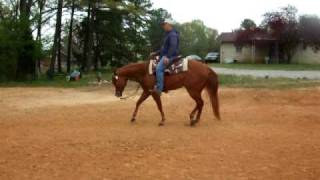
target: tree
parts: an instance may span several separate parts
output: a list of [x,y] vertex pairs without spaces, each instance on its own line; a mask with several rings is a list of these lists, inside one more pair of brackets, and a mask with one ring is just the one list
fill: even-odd
[[33,39],[31,28],[31,23],[30,19],[31,13],[31,7],[34,1],[30,0],[20,0],[19,7],[19,17],[17,21],[17,25],[16,32],[17,30],[17,35],[20,41],[17,54],[18,54],[17,68],[16,75],[16,79],[20,79],[21,80],[26,79],[30,79],[34,78],[35,74],[35,53],[36,49],[35,47],[35,43]]
[[180,49],[182,54],[185,55],[196,54],[201,56],[202,57],[206,56],[207,52],[214,51],[218,50],[217,45],[218,44],[216,40],[218,33],[216,30],[206,27],[202,21],[200,20],[194,20],[191,22],[186,23],[179,25],[177,25],[177,28],[180,33]]
[[83,53],[83,57],[81,65],[81,70],[84,71],[91,70],[89,69],[90,64],[89,62],[91,59],[91,48],[89,48],[91,41],[91,33],[92,17],[92,5],[96,3],[91,1],[92,0],[87,0],[87,14],[85,28],[85,35],[84,42]]
[[56,58],[58,61],[58,71],[61,72],[61,33],[62,20],[62,16],[63,0],[58,0],[57,10],[56,19],[55,33],[54,37],[54,41],[52,49],[52,55],[50,64],[50,68],[48,74],[50,79],[52,79],[55,72],[55,66]]
[[70,73],[71,67],[71,54],[72,46],[73,30],[74,15],[75,9],[75,1],[77,0],[72,0],[71,7],[71,13],[69,29],[68,43],[67,47],[68,45],[67,56],[67,72]]
[[284,61],[282,62],[286,63],[290,63],[291,61],[292,56],[293,56],[300,41],[299,33],[298,28],[297,13],[297,9],[293,6],[288,5],[287,7],[284,7],[277,11],[269,12],[265,13],[264,15],[264,19],[262,25],[266,29],[270,29],[273,35],[278,38],[279,42],[280,51],[280,55]]
[[301,16],[299,20],[299,31],[305,47],[308,46],[309,46],[313,47],[316,51],[320,50],[320,19],[318,16],[310,15],[303,15],[305,16]]
[[[130,0],[128,1],[132,4],[128,6],[129,10],[129,11],[126,12],[124,17],[127,22],[126,30],[128,41],[130,41],[133,45],[128,49],[133,52],[133,59],[131,60],[135,61],[139,59],[144,59],[150,52],[146,47],[147,41],[147,37],[146,39],[145,34],[147,30],[146,26],[147,26],[150,14],[150,10],[152,6],[152,5],[149,0]],[[135,7],[132,10],[131,7]]]
[[132,62],[145,57],[147,53],[147,37],[146,33],[148,25],[148,19],[150,12],[151,4],[149,0],[136,0],[116,1],[108,0],[110,1],[103,0],[105,1],[90,1],[90,3],[86,0],[84,6],[86,9],[86,17],[78,24],[78,28],[76,32],[76,37],[75,41],[80,42],[82,54],[78,57],[82,59],[80,63],[83,70],[89,70],[93,67],[97,70],[99,64],[103,65],[120,66],[129,62]]
[[219,52],[220,50],[220,41],[218,39],[218,31],[214,29],[208,28],[207,34],[208,46],[207,51],[210,52]]
[[16,28],[11,22],[11,18],[3,17],[0,21],[0,73],[0,82],[12,80],[15,80],[17,67],[18,55],[18,50],[17,45],[18,47],[19,38],[16,36],[15,31],[12,30]]
[[58,4],[57,19],[58,28],[57,35],[57,51],[58,55],[57,59],[58,63],[58,72],[61,73],[62,71],[61,57],[62,45],[61,47],[62,43],[61,38],[62,20],[62,16],[63,4],[63,0],[58,0]]
[[256,25],[254,21],[250,19],[244,19],[241,24],[241,29],[246,30],[251,29],[255,29],[256,27]]
[[[38,10],[39,12],[38,16],[37,29],[37,35],[36,40],[39,48],[41,49],[42,47],[42,33],[41,35],[43,20],[43,11],[45,6],[46,0],[38,0]],[[42,56],[39,56],[36,60],[36,72],[37,76],[39,76],[41,72],[41,62],[40,64],[41,59],[39,58]]]
[[22,0],[18,1],[14,0],[8,1],[1,1],[0,6],[1,11],[0,14],[0,54],[0,80],[4,81],[9,80],[29,80],[34,79],[36,74],[35,67],[35,61],[38,56],[38,49],[36,43],[33,38],[32,33],[33,20],[35,16],[32,10],[34,3],[32,0]]

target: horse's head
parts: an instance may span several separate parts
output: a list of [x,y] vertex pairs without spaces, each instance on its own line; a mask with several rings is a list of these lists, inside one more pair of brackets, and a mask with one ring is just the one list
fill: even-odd
[[118,97],[122,97],[122,94],[127,84],[128,79],[125,77],[118,74],[117,71],[115,71],[112,78],[112,82],[115,87],[115,96]]

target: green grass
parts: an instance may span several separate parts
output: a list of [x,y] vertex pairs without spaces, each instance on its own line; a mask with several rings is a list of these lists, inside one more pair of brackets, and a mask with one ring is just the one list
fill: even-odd
[[[320,80],[316,81],[317,80],[292,79],[284,78],[272,78],[268,79],[262,78],[257,78],[249,76],[220,75],[219,76],[220,85],[224,87],[247,88],[264,88],[273,89],[294,88],[311,87],[320,86]],[[95,73],[90,73],[88,74],[84,74],[82,79],[80,81],[72,82],[67,82],[65,76],[66,75],[59,75],[55,76],[54,80],[49,80],[45,77],[41,77],[40,79],[32,81],[16,82],[0,83],[0,87],[53,87],[72,88],[85,87],[90,86],[89,82],[96,82],[96,77]],[[113,73],[107,72],[103,72],[102,76],[104,80],[110,80]]]
[[[78,81],[72,81],[70,82],[66,81],[66,75],[64,74],[60,74],[55,76],[53,80],[48,80],[46,76],[44,75],[38,79],[36,80],[29,81],[15,82],[17,81],[12,82],[0,83],[0,87],[54,87],[73,88],[89,86],[89,82],[95,82],[96,80],[96,74],[92,72],[93,73],[83,74],[82,79]],[[112,75],[113,74],[108,71],[104,71],[103,73],[102,71],[102,79],[105,80],[110,80]]]
[[270,79],[262,78],[257,78],[250,76],[244,76],[224,75],[219,75],[220,86],[221,85],[227,87],[231,87],[252,88],[258,88],[279,89],[296,88],[311,87],[320,86],[320,80],[309,80],[299,79],[279,78],[268,78]]
[[320,71],[320,65],[316,65],[298,64],[210,64],[210,66],[214,67],[218,67],[234,69],[241,69],[260,70],[286,70],[290,71],[297,70],[301,71],[312,70],[316,70]]

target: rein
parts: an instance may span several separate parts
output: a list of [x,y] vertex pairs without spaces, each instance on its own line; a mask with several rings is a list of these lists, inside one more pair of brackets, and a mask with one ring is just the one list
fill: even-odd
[[138,85],[135,91],[129,95],[125,97],[120,97],[121,100],[127,100],[128,99],[136,96],[140,88],[140,85]]
[[[127,73],[122,73],[127,77],[129,81],[134,81],[138,83],[138,85],[135,91],[129,95],[128,95],[124,97],[120,97],[120,100],[126,100],[130,98],[135,97],[138,93],[139,90],[141,86],[141,77],[139,76],[137,76],[143,73],[138,71],[143,69],[141,68],[145,68],[147,67],[145,63],[133,63],[135,64],[130,64],[122,68],[122,72],[126,72]],[[147,70],[146,68],[146,72],[147,74]],[[143,76],[145,75],[144,73]],[[127,69],[124,69],[125,68]]]

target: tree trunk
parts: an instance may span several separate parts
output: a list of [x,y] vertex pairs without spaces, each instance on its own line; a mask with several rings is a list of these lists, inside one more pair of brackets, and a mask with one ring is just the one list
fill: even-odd
[[18,27],[21,39],[20,40],[22,45],[20,49],[19,47],[17,66],[16,75],[16,79],[27,79],[34,78],[35,74],[35,63],[32,54],[34,51],[33,37],[32,37],[30,17],[31,12],[32,0],[21,0],[19,4],[19,9],[20,13],[19,16],[19,27]]
[[[38,27],[37,32],[37,37],[36,39],[37,41],[41,46],[42,42],[42,33],[41,35],[42,27],[42,21],[43,9],[45,4],[45,0],[40,0],[38,1],[39,11]],[[36,70],[36,76],[39,77],[41,73],[41,65],[40,60],[41,62],[40,56],[36,61],[36,68],[35,66]]]
[[72,44],[73,28],[74,17],[75,5],[75,0],[72,0],[72,10],[70,20],[69,31],[68,44],[67,61],[67,72],[70,73],[71,69],[71,56]]
[[100,68],[99,63],[100,56],[99,58],[99,56],[100,52],[98,46],[98,42],[96,42],[96,44],[94,48],[94,70],[96,71]]
[[92,50],[94,50],[89,52],[88,57],[87,69],[90,71],[92,67],[93,61],[93,54],[95,50],[95,45],[94,43],[96,38],[95,35],[95,30],[94,26],[95,26],[96,11],[96,4],[97,3],[93,2],[91,11],[91,15],[89,23],[90,30],[89,35],[88,45],[88,49]]
[[26,14],[26,4],[27,4],[26,0],[20,0],[20,16],[22,16],[25,12]]
[[277,40],[275,43],[275,60],[274,60],[276,64],[277,64],[281,63],[279,61],[279,43]]
[[61,40],[61,25],[59,29],[58,42],[57,46],[58,46],[57,50],[58,56],[57,55],[58,67],[58,72],[61,73],[62,71],[61,56],[62,45],[61,47],[62,43]]
[[52,51],[52,55],[51,60],[49,74],[48,74],[50,79],[52,79],[55,71],[55,64],[57,56],[57,52],[58,54],[58,62],[60,61],[61,63],[61,53],[60,55],[61,44],[59,46],[59,43],[61,43],[61,27],[62,12],[63,0],[59,0],[58,3],[58,8],[56,22],[56,27],[55,31],[54,42]]
[[91,40],[90,35],[91,37],[91,23],[92,17],[91,19],[92,13],[91,14],[92,6],[92,2],[89,0],[88,0],[88,4],[87,17],[86,31],[84,43],[83,53],[83,57],[81,70],[84,71],[89,71],[90,69],[90,63],[89,63],[91,56],[91,47],[90,49]]
[[31,12],[32,0],[21,0],[19,6],[20,4],[20,19],[24,18],[29,21],[29,19]]

